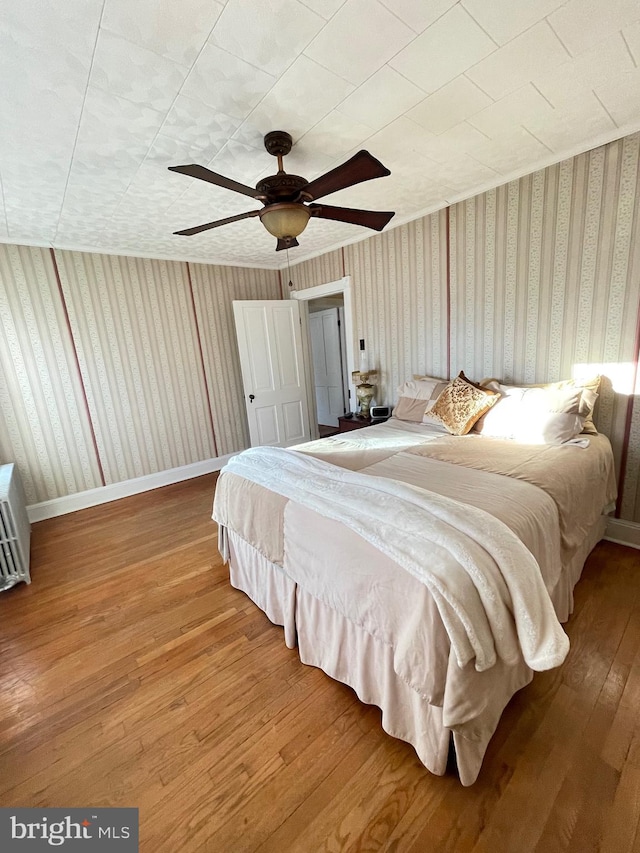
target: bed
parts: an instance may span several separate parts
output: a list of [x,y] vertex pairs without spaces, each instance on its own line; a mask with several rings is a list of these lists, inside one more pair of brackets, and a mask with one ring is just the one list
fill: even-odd
[[232,459],[217,481],[213,516],[219,527],[219,549],[229,565],[231,585],[245,592],[274,624],[283,626],[286,646],[298,649],[300,659],[353,688],[361,701],[380,707],[384,731],[413,745],[421,762],[434,774],[444,774],[452,744],[462,785],[476,781],[486,748],[512,695],[532,680],[534,672],[559,665],[568,652],[568,640],[560,624],[568,619],[573,607],[573,590],[589,553],[604,534],[606,516],[616,493],[613,457],[607,437],[596,434],[570,445],[526,444],[479,434],[452,435],[433,422],[417,423],[393,417],[386,423],[304,444],[293,449],[253,448]]

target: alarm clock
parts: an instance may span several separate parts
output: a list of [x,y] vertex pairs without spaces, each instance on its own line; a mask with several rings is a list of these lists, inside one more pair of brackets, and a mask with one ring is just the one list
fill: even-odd
[[371,420],[385,420],[391,417],[391,407],[382,405],[376,405],[370,407],[370,416]]

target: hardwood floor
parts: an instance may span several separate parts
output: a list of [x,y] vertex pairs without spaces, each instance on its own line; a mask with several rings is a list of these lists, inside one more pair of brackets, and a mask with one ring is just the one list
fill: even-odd
[[576,592],[576,610],[567,627],[573,645],[567,662],[554,672],[541,673],[510,702],[492,742],[477,784],[463,789],[453,774],[437,779],[422,767],[411,747],[383,733],[378,709],[360,704],[351,690],[299,662],[296,652],[285,648],[282,634],[243,594],[231,588],[216,549],[216,531],[210,515],[214,475],[33,525],[32,582],[0,595],[0,806],[137,806],[140,810],[142,852],[203,853],[354,851],[517,853],[559,851],[623,853],[640,849],[640,552],[604,542],[595,549]]

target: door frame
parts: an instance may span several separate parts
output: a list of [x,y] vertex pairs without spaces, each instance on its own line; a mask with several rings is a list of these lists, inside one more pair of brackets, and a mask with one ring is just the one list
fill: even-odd
[[315,397],[315,384],[313,378],[313,367],[309,329],[309,312],[307,303],[311,300],[326,296],[343,295],[346,350],[346,365],[349,395],[348,402],[349,407],[353,412],[357,400],[355,392],[355,386],[351,380],[352,373],[355,369],[351,283],[351,275],[346,275],[341,279],[301,290],[290,292],[290,297],[300,302],[303,342],[303,346],[307,355],[305,359],[305,369],[311,433],[313,438],[319,438]]

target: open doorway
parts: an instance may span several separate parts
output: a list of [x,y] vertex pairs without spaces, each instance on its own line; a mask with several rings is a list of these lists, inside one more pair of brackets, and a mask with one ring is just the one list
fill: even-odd
[[[303,340],[307,355],[305,369],[307,383],[312,435],[318,437],[338,432],[338,417],[351,409],[355,396],[355,387],[351,381],[351,376],[354,369],[354,337],[350,275],[339,280],[291,292],[290,297],[300,303]],[[315,386],[325,387],[324,378],[321,374],[323,369],[323,357],[314,358],[310,318],[315,314],[321,315],[324,310],[332,310],[340,321],[339,329],[341,382],[327,376],[326,388],[333,387],[333,402],[328,408],[334,410],[334,416],[328,415],[322,403],[328,402],[329,390],[323,390],[319,393],[324,399],[318,400]],[[317,327],[315,332],[316,342],[319,338],[320,318],[312,322]],[[320,417],[314,415],[316,409],[323,413]],[[323,351],[318,345],[315,350]],[[325,353],[324,360],[329,360]],[[332,361],[337,361],[334,354]],[[328,373],[336,374],[335,370]],[[329,419],[327,424],[322,422]]]
[[309,334],[310,338],[318,429],[320,438],[338,433],[339,419],[348,409],[348,379],[346,367],[346,348],[343,293],[308,300],[307,304],[309,315]]

